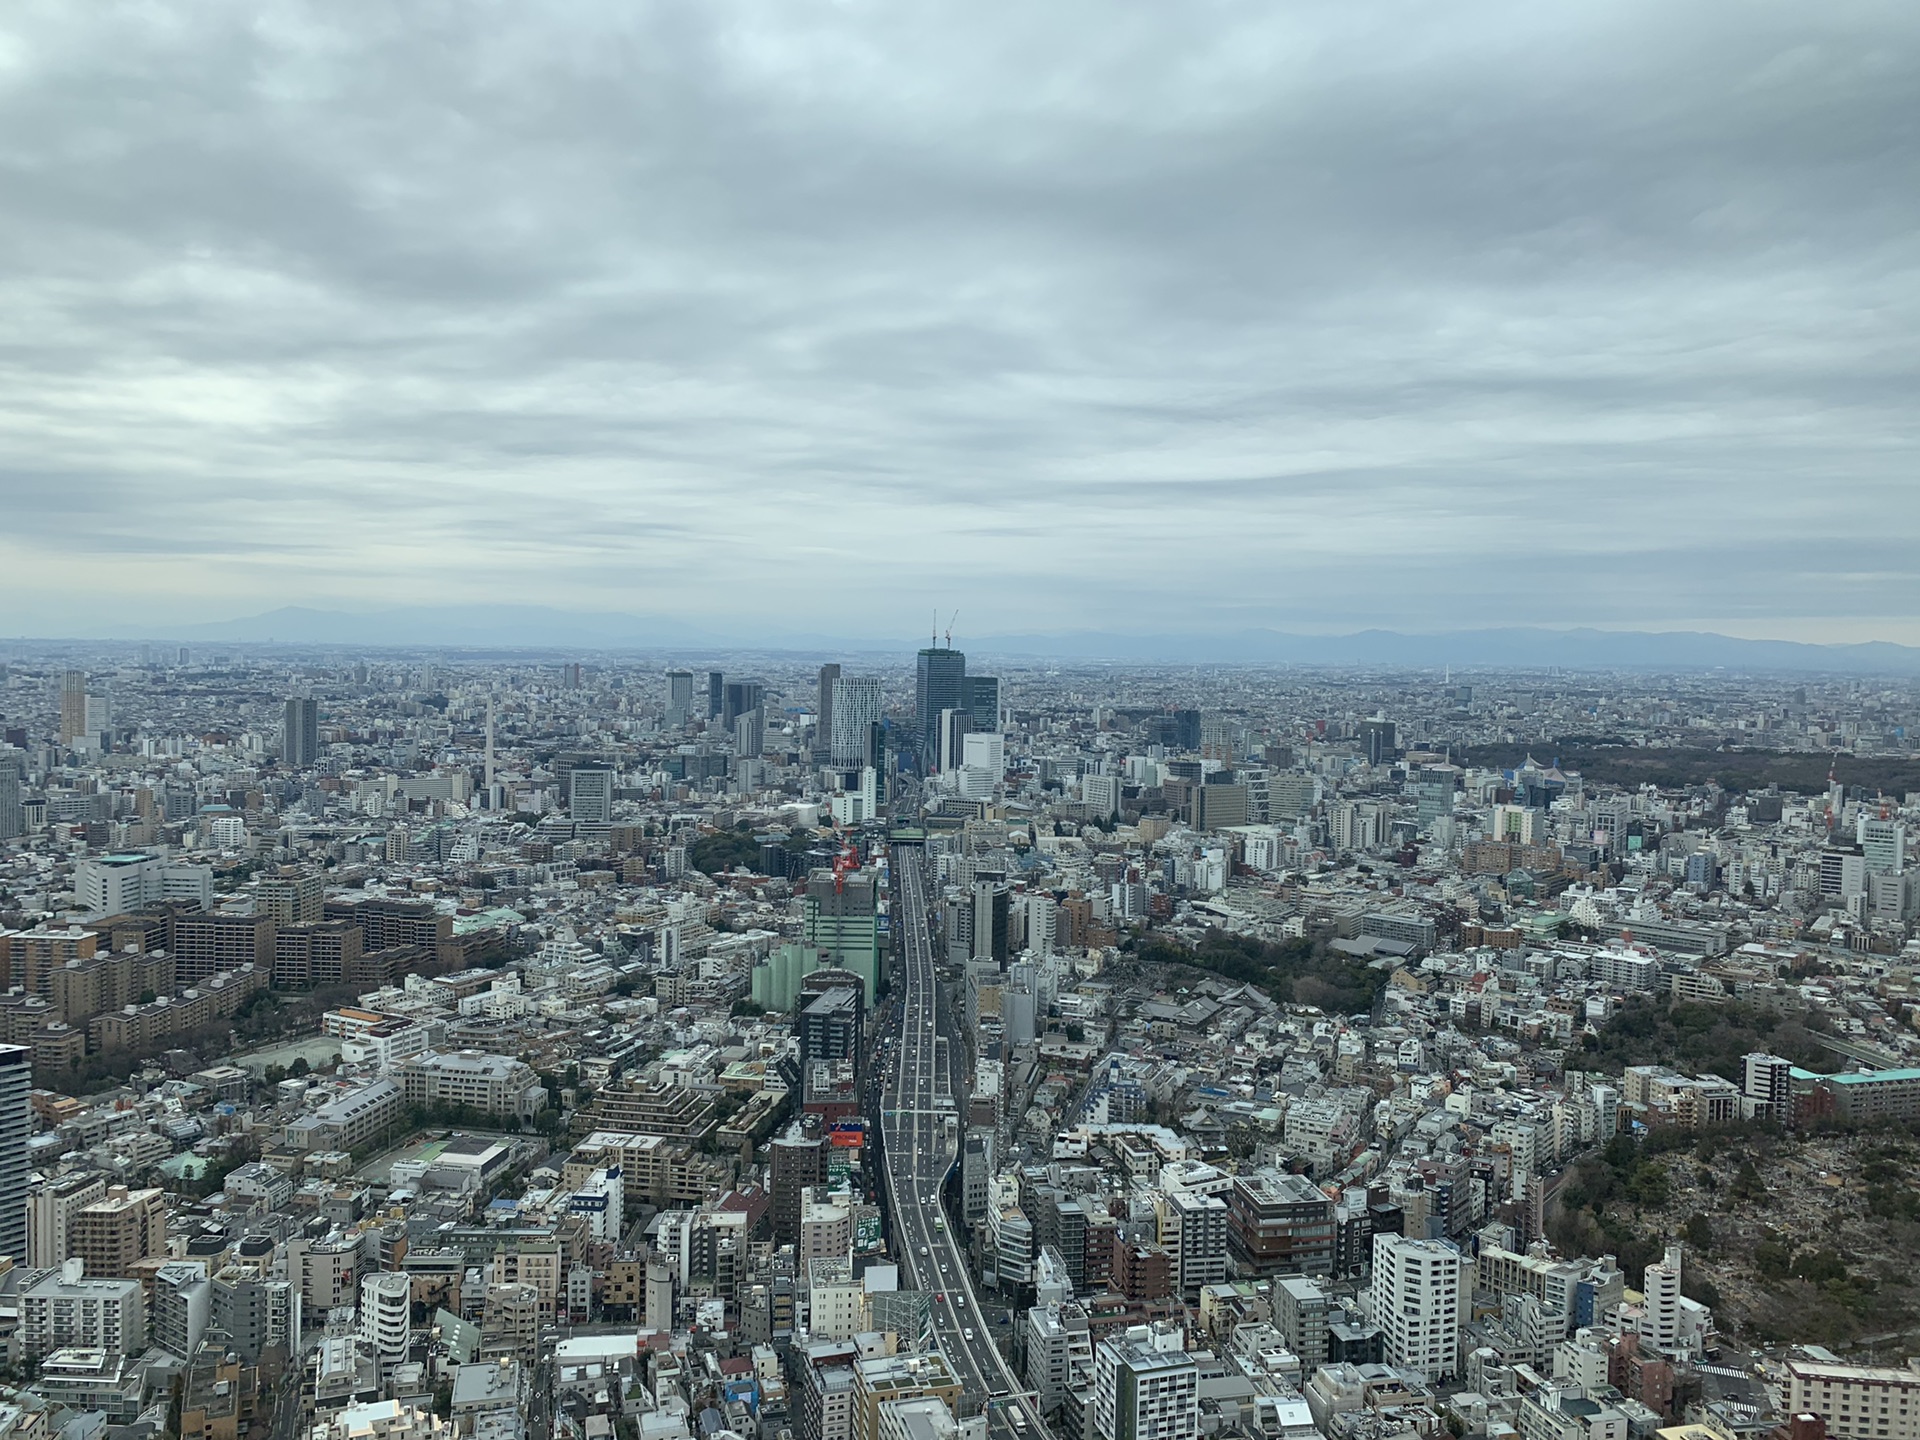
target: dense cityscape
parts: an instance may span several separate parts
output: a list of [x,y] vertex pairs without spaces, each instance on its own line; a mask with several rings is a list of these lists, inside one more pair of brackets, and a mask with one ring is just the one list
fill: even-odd
[[0,1175],[0,1323],[8,1340],[0,1436],[567,1440],[1381,1440],[1449,1434],[1498,1440],[1916,1440],[1920,1371],[1898,1359],[1920,1323],[1913,1160],[1920,1123],[1920,879],[1907,824],[1920,797],[1920,689],[1826,674],[1334,670],[982,660],[938,638],[916,656],[663,655],[14,642],[0,653]]

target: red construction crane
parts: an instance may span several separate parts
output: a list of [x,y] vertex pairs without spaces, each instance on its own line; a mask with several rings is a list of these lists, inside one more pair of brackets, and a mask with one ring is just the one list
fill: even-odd
[[833,866],[833,871],[836,893],[843,893],[846,876],[859,867],[859,857],[850,837],[840,854],[836,857]]

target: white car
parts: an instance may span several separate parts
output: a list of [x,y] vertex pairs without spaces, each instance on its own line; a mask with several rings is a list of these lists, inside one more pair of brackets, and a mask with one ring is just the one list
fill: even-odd
[[970,1342],[974,1339],[974,1331],[970,1328],[963,1328],[963,1339]]

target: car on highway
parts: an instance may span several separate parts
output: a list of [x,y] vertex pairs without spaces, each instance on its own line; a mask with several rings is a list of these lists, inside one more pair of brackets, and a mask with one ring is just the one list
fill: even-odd
[[974,1331],[970,1328],[963,1328],[963,1339],[970,1342],[974,1339]]

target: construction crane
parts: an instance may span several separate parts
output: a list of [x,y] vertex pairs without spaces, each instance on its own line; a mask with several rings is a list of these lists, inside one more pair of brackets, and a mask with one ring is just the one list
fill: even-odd
[[946,648],[951,649],[952,631],[953,624],[958,612],[957,607],[950,617],[945,632]]
[[844,893],[845,880],[847,875],[858,868],[859,861],[857,851],[849,833],[842,851],[836,857],[833,864],[833,872],[836,894]]

